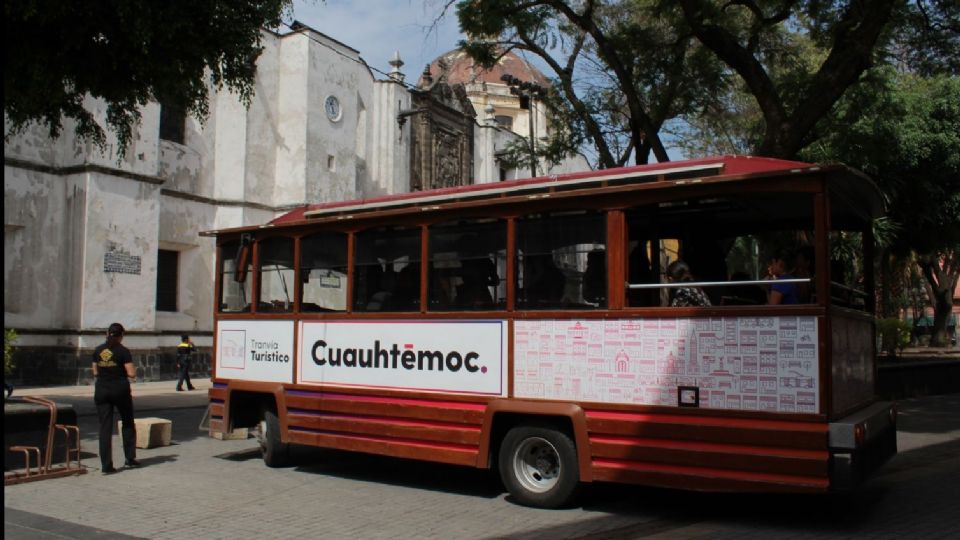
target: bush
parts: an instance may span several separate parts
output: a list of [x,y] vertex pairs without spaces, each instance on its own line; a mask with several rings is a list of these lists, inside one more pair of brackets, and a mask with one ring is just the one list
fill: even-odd
[[17,339],[17,335],[15,329],[5,329],[4,334],[4,377],[11,375],[15,366],[13,358],[14,347],[13,344]]
[[880,338],[881,347],[881,352],[885,352],[891,357],[896,358],[910,342],[912,331],[911,325],[905,321],[895,318],[885,318],[877,320],[877,332]]

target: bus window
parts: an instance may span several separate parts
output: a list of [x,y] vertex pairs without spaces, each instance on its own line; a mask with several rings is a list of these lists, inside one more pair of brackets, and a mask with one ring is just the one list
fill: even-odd
[[[800,193],[762,193],[727,197],[708,197],[674,200],[632,209],[627,212],[628,233],[632,243],[628,258],[629,306],[670,306],[676,291],[683,287],[697,288],[708,297],[710,305],[804,304],[816,301],[813,276],[813,201],[811,196]],[[682,260],[690,270],[684,281],[691,284],[672,283],[665,274],[667,267],[676,260]]]
[[606,307],[606,270],[605,219],[603,214],[598,212],[572,212],[530,216],[517,221],[517,242],[516,309],[586,309]]
[[301,241],[301,264],[300,268],[302,285],[301,312],[345,311],[347,295],[347,234],[334,232],[332,233],[322,233],[305,237]]
[[263,312],[291,312],[294,306],[293,302],[294,286],[294,239],[286,237],[266,238],[258,242],[259,252],[259,301],[256,311]]
[[865,291],[865,286],[863,242],[863,235],[860,231],[840,230],[830,231],[829,240],[829,251],[831,255],[829,263],[830,287],[831,302],[835,305],[852,309],[867,310],[867,295]]
[[725,258],[725,263],[729,273],[729,279],[733,284],[724,288],[720,301],[720,305],[762,305],[768,302],[768,291],[762,286],[745,282],[760,280],[765,277],[767,272],[766,263],[760,257],[762,239],[752,234],[735,236],[727,242],[730,246]]
[[441,311],[501,309],[505,307],[506,288],[502,279],[506,272],[506,224],[503,220],[460,221],[433,225],[429,227],[429,248],[430,252],[428,310]]
[[406,312],[419,310],[420,280],[421,228],[388,228],[384,227],[360,232],[356,234],[355,249],[354,277],[355,281],[354,312],[376,312],[381,311]]
[[[219,310],[226,313],[233,312],[246,312],[250,310],[251,287],[251,280],[247,279],[252,265],[250,255],[242,256],[245,252],[249,252],[250,246],[244,246],[242,250],[240,240],[223,243],[221,247],[221,296],[219,304]],[[243,272],[237,272],[238,267],[242,268]],[[238,277],[243,280],[238,282]]]

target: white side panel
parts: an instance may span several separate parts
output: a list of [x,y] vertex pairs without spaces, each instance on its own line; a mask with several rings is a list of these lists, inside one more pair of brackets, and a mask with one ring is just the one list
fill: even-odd
[[293,383],[294,321],[251,321],[231,320],[217,322],[217,341],[216,374],[217,378],[257,381]]
[[431,321],[420,322],[388,321],[353,322],[302,321],[300,329],[300,371],[297,382],[309,385],[332,385],[502,396],[506,394],[507,321]]
[[817,325],[815,317],[737,317],[682,319],[516,321],[514,347],[514,397],[678,407],[678,387],[685,387],[686,405],[700,408],[791,413],[816,413],[820,410]]

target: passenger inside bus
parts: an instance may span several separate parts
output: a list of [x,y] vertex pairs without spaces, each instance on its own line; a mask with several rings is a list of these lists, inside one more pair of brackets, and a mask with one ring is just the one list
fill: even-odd
[[396,274],[395,287],[393,288],[392,293],[386,303],[384,310],[391,311],[415,311],[419,310],[419,294],[420,286],[419,264],[413,263],[408,263]]
[[450,263],[444,260],[444,266],[439,266],[436,260],[430,260],[428,268],[428,274],[429,293],[428,298],[429,310],[434,311],[443,311],[451,308],[453,304],[456,293],[453,284],[455,278],[453,274],[455,270],[445,265]]
[[[799,289],[796,283],[773,283],[768,294],[768,304],[775,305],[790,305],[800,303],[799,294]],[[782,280],[793,279],[794,277],[787,269],[787,262],[791,259],[789,251],[784,250],[777,253],[770,258],[767,269],[768,273],[765,279],[776,281]]]
[[461,261],[461,275],[462,283],[456,287],[456,302],[458,307],[465,309],[481,309],[492,308],[494,304],[490,291],[490,287],[494,287],[500,282],[493,261],[487,257],[473,259],[465,259]]
[[537,254],[524,257],[524,268],[526,277],[524,290],[527,307],[555,307],[562,299],[566,282],[566,278],[554,263],[552,254]]
[[[687,287],[680,287],[672,289],[670,307],[687,307],[696,306],[703,307],[713,305],[702,288],[694,286]],[[667,277],[669,281],[675,283],[694,282],[695,280],[688,265],[683,260],[675,260],[667,268]]]

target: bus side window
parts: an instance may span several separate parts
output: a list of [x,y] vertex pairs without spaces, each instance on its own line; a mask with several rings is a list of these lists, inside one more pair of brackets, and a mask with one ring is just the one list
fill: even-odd
[[[237,312],[245,312],[250,310],[251,288],[251,279],[239,279],[247,276],[251,267],[251,256],[242,256],[242,250],[249,250],[253,247],[249,245],[242,247],[240,240],[227,242],[221,245],[220,250],[221,297],[219,304],[219,311],[224,313]],[[238,268],[243,271],[238,272]]]
[[[656,272],[652,267],[648,253],[650,241],[645,240],[633,242],[633,246],[628,255],[628,276],[627,283],[632,284],[646,284],[657,283]],[[646,307],[659,305],[660,301],[658,289],[631,289],[627,291],[628,299],[628,305],[632,307]]]
[[419,228],[396,228],[383,227],[362,231],[355,235],[354,273],[354,311],[360,312],[383,311],[406,312],[419,310],[420,282],[420,257],[421,233]]
[[506,288],[501,278],[506,272],[506,223],[502,220],[488,219],[450,222],[432,225],[430,229],[429,242],[430,258],[428,309],[432,311],[454,311],[487,310],[505,307]]
[[341,312],[346,310],[347,288],[347,235],[339,232],[328,232],[305,237],[301,240],[301,279],[302,283],[301,312],[321,312],[328,311]]
[[831,302],[835,305],[858,310],[868,310],[865,276],[862,262],[866,257],[863,252],[863,235],[860,231],[841,230],[832,230],[828,236],[830,252],[836,255],[828,261],[828,270]]
[[606,226],[604,213],[578,211],[541,215],[534,215],[517,221],[517,246],[516,309],[589,309],[606,307],[607,276],[606,247],[605,242]]
[[257,308],[257,312],[292,312],[294,306],[293,299],[295,283],[294,278],[294,239],[286,237],[265,238],[259,242],[259,262],[258,266],[259,288],[259,302]]
[[586,268],[583,277],[583,297],[586,302],[597,304],[599,306],[605,306],[607,293],[607,272],[606,253],[602,250],[595,250],[587,253]]

